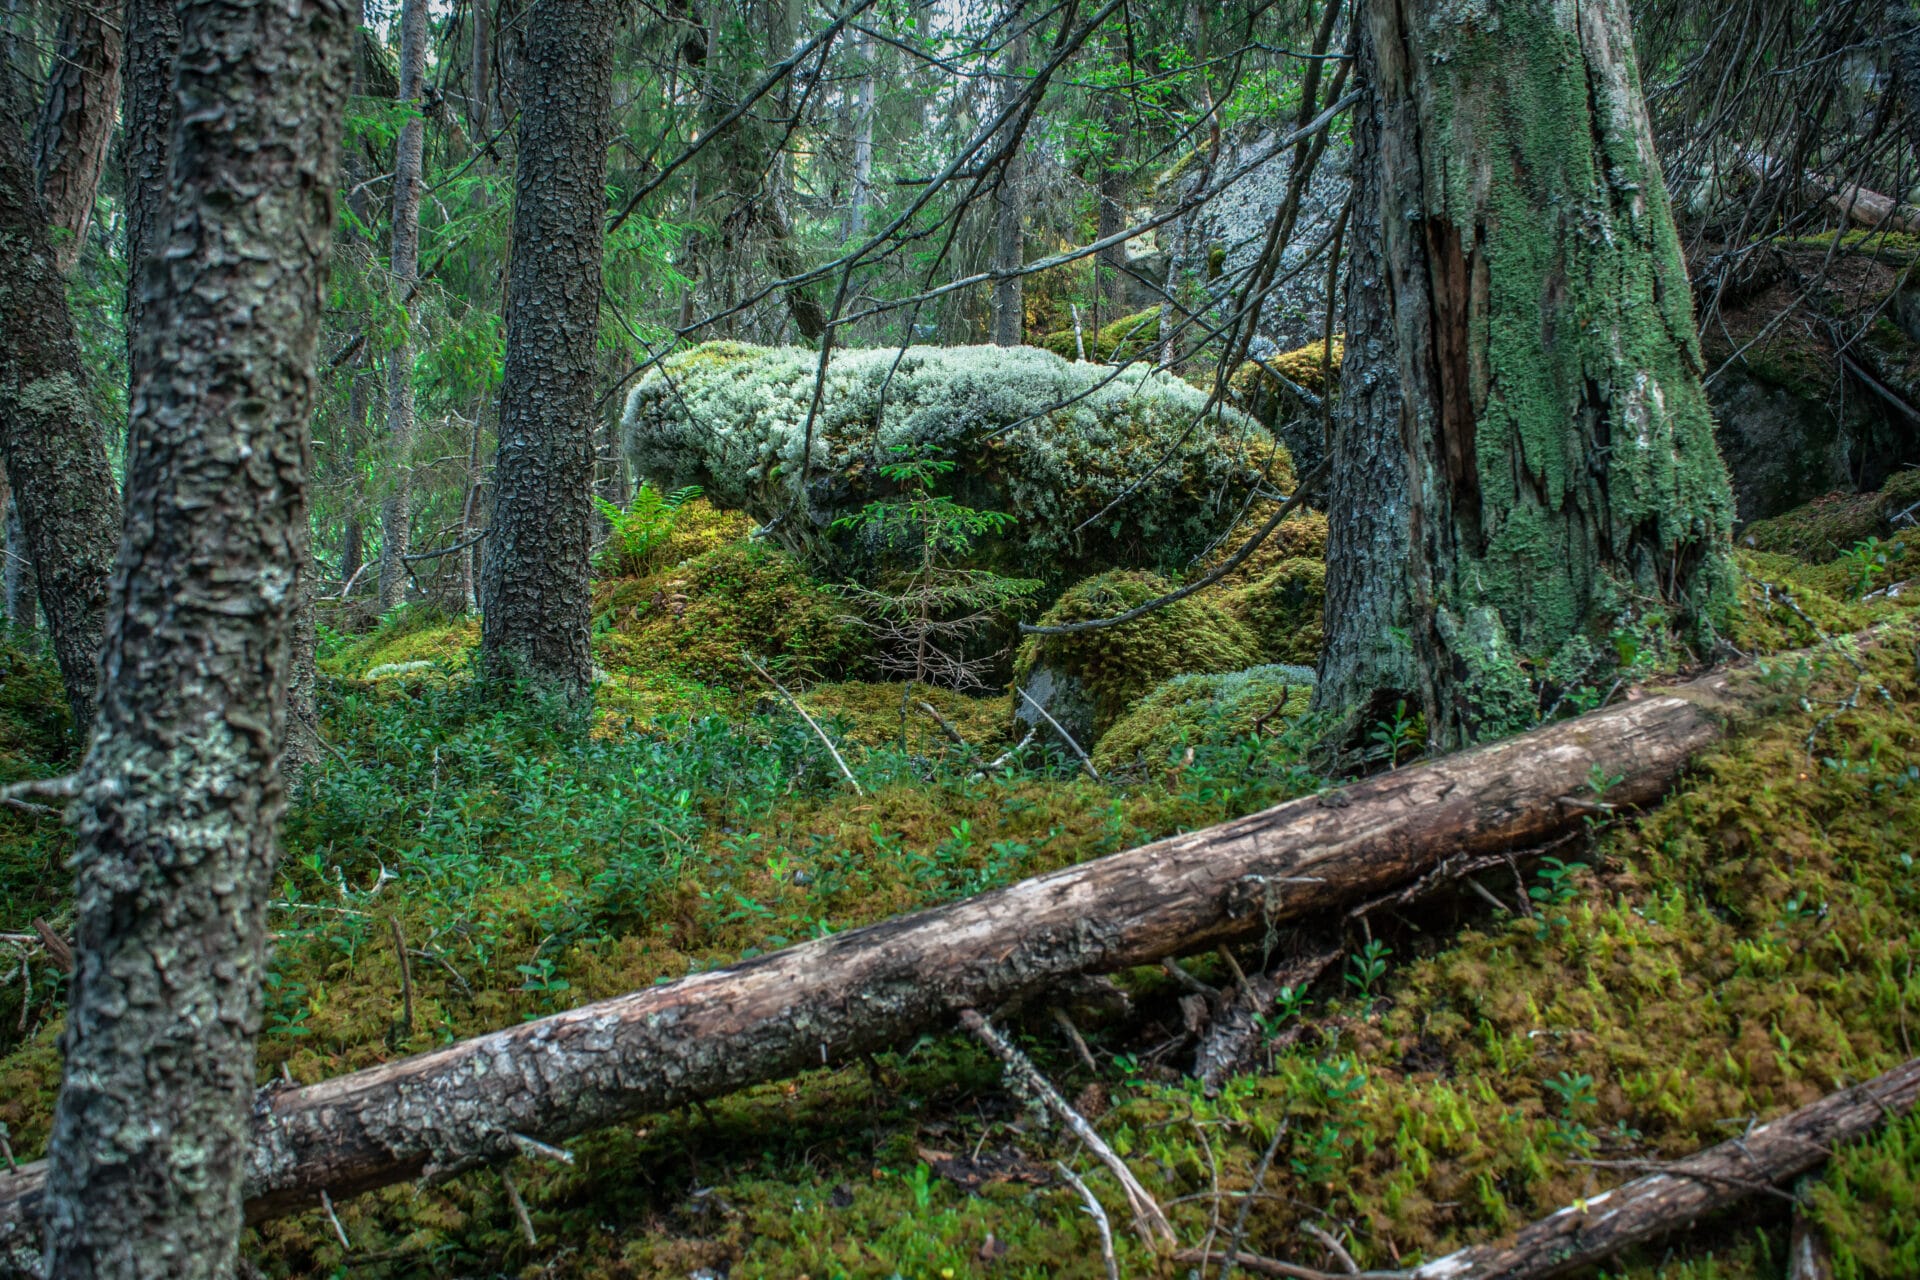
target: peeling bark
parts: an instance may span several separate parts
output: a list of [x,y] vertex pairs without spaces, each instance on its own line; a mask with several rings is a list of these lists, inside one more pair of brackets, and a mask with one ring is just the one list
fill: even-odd
[[582,698],[591,691],[589,558],[595,427],[596,342],[600,299],[613,42],[622,12],[612,0],[582,0],[547,11],[526,27],[519,90],[520,115],[503,379],[493,511],[483,569],[481,657],[493,678],[523,676]]
[[165,253],[152,256],[134,369],[125,527],[111,589],[99,725],[81,776],[76,812],[77,946],[48,1166],[48,1277],[231,1277],[236,1265],[276,823],[285,802],[280,777],[292,617],[307,557],[306,454],[313,363],[330,236],[350,23],[344,0],[189,0],[181,5]]
[[46,213],[26,164],[27,149],[11,116],[0,113],[0,282],[0,457],[11,483],[9,605],[16,622],[31,616],[31,608],[13,594],[22,584],[13,557],[24,552],[34,571],[38,595],[77,731],[83,735],[93,718],[104,617],[118,531],[118,499],[95,410],[86,391],[84,366],[68,306],[65,280],[49,237]]
[[[1056,995],[1064,982],[1231,942],[1270,939],[1291,922],[1328,917],[1423,876],[1446,859],[1541,843],[1578,827],[1588,810],[1561,800],[1586,793],[1596,773],[1623,778],[1606,799],[1624,809],[1658,800],[1694,753],[1723,735],[1731,718],[1768,706],[1781,696],[1761,681],[1723,672],[1531,733],[1043,876],[974,898],[797,946],[318,1084],[261,1095],[248,1183],[249,1213],[256,1220],[312,1206],[323,1189],[336,1197],[415,1177],[447,1175],[515,1155],[522,1137],[552,1143],[608,1124],[859,1056],[949,1026],[958,1011]],[[31,1174],[12,1184],[0,1178],[0,1223],[26,1213]]]

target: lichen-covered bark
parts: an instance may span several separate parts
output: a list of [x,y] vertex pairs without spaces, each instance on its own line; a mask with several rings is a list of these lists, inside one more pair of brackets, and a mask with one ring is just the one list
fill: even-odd
[[[1390,358],[1401,386],[1401,437],[1409,469],[1407,539],[1358,571],[1407,577],[1414,670],[1431,734],[1445,744],[1530,724],[1534,698],[1524,668],[1599,642],[1623,616],[1659,613],[1672,621],[1708,622],[1726,601],[1730,500],[1704,393],[1687,281],[1641,98],[1623,0],[1463,0],[1446,6],[1367,0],[1362,72],[1374,95],[1380,182],[1374,191],[1390,341],[1350,343],[1344,377],[1361,378]],[[1363,642],[1337,632],[1372,622],[1335,613],[1330,573],[1329,644],[1352,649]],[[1376,688],[1401,680],[1397,657],[1379,671]],[[1357,689],[1375,678],[1362,668],[1345,683]]]
[[544,10],[524,31],[514,213],[494,507],[483,570],[482,659],[490,677],[524,676],[581,697],[591,687],[589,556],[595,427],[596,341],[601,279],[613,40],[621,10],[612,0],[580,0]]
[[[405,0],[401,12],[401,49],[398,97],[414,110],[396,140],[389,282],[394,301],[410,312],[412,304],[408,297],[418,277],[419,225],[425,121],[420,115],[427,46],[426,0]],[[408,578],[403,557],[410,552],[411,454],[416,433],[412,326],[410,318],[402,327],[400,340],[385,358],[388,393],[388,446],[395,462],[390,489],[382,503],[382,545],[378,584],[379,608],[384,612],[403,604]]]
[[172,89],[173,63],[179,47],[180,25],[175,0],[125,0],[125,84],[121,151],[126,183],[127,247],[128,274],[126,316],[130,359],[134,354],[134,336],[142,328],[146,302],[148,259],[163,238],[168,194],[167,178],[168,148],[176,109]]
[[49,1157],[47,1274],[51,1277],[225,1277],[233,1274],[252,1106],[266,909],[283,790],[279,778],[292,612],[307,556],[306,433],[346,83],[349,18],[344,0],[192,0],[182,5],[166,246],[147,282],[147,314],[136,344],[124,532],[112,584],[99,720],[76,807],[77,949]]
[[26,553],[35,571],[38,593],[77,729],[83,733],[92,719],[108,582],[119,532],[117,493],[104,448],[102,430],[85,389],[85,373],[68,306],[64,281],[17,125],[10,117],[0,120],[0,458],[5,464],[19,521],[20,542],[9,539],[9,553]]
[[32,139],[33,160],[53,239],[56,260],[62,273],[70,271],[78,258],[90,223],[95,196],[106,160],[119,97],[123,39],[119,24],[87,0],[74,0],[63,14],[39,120]]

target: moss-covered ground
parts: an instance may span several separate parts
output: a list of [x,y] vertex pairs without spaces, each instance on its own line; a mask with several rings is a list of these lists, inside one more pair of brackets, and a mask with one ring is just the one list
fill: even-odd
[[[1885,623],[1876,644],[1768,666],[1779,706],[1704,755],[1669,799],[1650,814],[1595,826],[1576,844],[1482,883],[1501,908],[1468,893],[1377,916],[1319,983],[1269,1017],[1276,1037],[1255,1067],[1210,1098],[1183,1076],[1192,1054],[1171,978],[1155,970],[1118,975],[1131,1008],[1075,1010],[1096,1064],[1089,1070],[1045,1015],[1009,1021],[1019,1041],[1127,1159],[1191,1246],[1243,1229],[1248,1248],[1317,1266],[1330,1260],[1303,1227],[1332,1232],[1363,1266],[1394,1266],[1488,1237],[1632,1175],[1619,1165],[1680,1155],[1909,1057],[1920,1025],[1920,676],[1906,560],[1852,549],[1823,563],[1758,549],[1740,552],[1742,602],[1731,644],[1762,656]],[[594,645],[606,678],[589,725],[554,707],[481,697],[466,674],[472,623],[414,612],[363,636],[325,636],[321,703],[332,751],[298,780],[271,921],[276,942],[259,1070],[308,1082],[1190,829],[1319,788],[1290,704],[1264,720],[1266,686],[1200,677],[1142,700],[1135,764],[1097,783],[1042,746],[1010,751],[1008,698],[929,697],[966,746],[867,672],[836,600],[736,527],[679,548],[639,577],[601,584]],[[849,1069],[772,1083],[690,1112],[646,1117],[573,1143],[577,1164],[515,1166],[538,1242],[528,1243],[495,1173],[382,1191],[337,1206],[349,1249],[318,1211],[255,1228],[248,1254],[271,1276],[1102,1276],[1094,1227],[1052,1161],[1077,1167],[1108,1208],[1125,1276],[1181,1275],[1140,1250],[1113,1180],[1014,1096],[980,1048],[944,1035]],[[1920,1127],[1910,1120],[1839,1156],[1809,1194],[1845,1277],[1910,1276],[1917,1266]],[[42,1150],[56,1077],[61,979],[41,955],[0,989],[0,1116],[22,1158]],[[1613,1267],[1609,1275],[1717,1280],[1782,1274],[1785,1228],[1764,1202]],[[0,779],[70,767],[57,678],[29,638],[0,645]],[[0,810],[0,932],[65,916],[65,838],[56,823]],[[737,666],[737,645],[772,663],[845,754],[865,794],[847,789],[807,724]],[[1311,551],[1309,538],[1238,578],[1242,588]],[[1201,981],[1226,983],[1225,961],[1206,955],[1187,964]]]

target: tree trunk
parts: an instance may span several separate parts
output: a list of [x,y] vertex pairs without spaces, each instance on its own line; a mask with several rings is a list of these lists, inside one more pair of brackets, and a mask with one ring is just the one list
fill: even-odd
[[76,801],[77,953],[62,1044],[65,1068],[49,1146],[48,1277],[230,1277],[234,1272],[251,1117],[275,825],[285,802],[277,767],[284,739],[291,619],[307,558],[306,435],[348,71],[349,12],[343,0],[191,1],[182,5],[165,254],[156,254],[134,369],[125,531],[112,588],[100,720]]
[[[1336,526],[1359,520],[1330,546],[1326,650],[1315,705],[1339,710],[1405,694],[1425,716],[1431,739],[1449,745],[1531,724],[1539,698],[1524,669],[1589,669],[1618,625],[1648,611],[1695,626],[1703,640],[1730,597],[1728,480],[1713,443],[1688,285],[1634,67],[1625,0],[1553,8],[1527,0],[1487,0],[1472,14],[1417,14],[1402,0],[1365,0],[1360,64],[1374,101],[1357,119],[1373,167],[1368,208],[1353,211],[1355,265],[1377,262],[1384,298],[1351,289],[1344,381],[1392,395],[1406,477],[1383,492],[1406,496],[1405,510],[1383,509],[1371,478],[1388,443],[1387,401],[1345,403],[1331,517]],[[1406,598],[1408,659],[1381,641],[1381,626]],[[1347,611],[1335,601],[1378,595],[1373,607]]]
[[[995,272],[1014,272],[1024,265],[1025,176],[1019,141],[1015,140],[994,191],[994,231],[992,263]],[[991,297],[991,343],[1008,348],[1023,343],[1023,281],[1019,275],[1011,275],[995,280]],[[1018,95],[1023,87],[1018,79],[1027,59],[1027,36],[1024,29],[1008,43],[1005,96],[1009,101]],[[1016,13],[1009,20],[1019,24],[1020,16]],[[1010,120],[1007,126],[1010,134],[1016,124]]]
[[150,257],[165,239],[168,198],[168,151],[176,106],[172,91],[173,67],[180,41],[180,21],[175,0],[125,0],[125,63],[122,148],[126,185],[128,282],[125,320],[131,364],[136,335],[143,328]]
[[36,626],[38,614],[38,591],[16,503],[12,499],[10,486],[6,478],[4,462],[0,460],[0,522],[5,522],[0,534],[5,539],[6,555],[4,571],[0,573],[0,590],[3,594],[4,617],[12,625],[30,630]]
[[877,62],[873,39],[863,34],[856,37],[853,46],[855,55],[864,64],[854,104],[852,163],[852,188],[844,238],[850,242],[859,241],[866,233],[867,212],[872,201],[873,143]]
[[[821,939],[304,1088],[264,1096],[248,1187],[253,1219],[309,1208],[323,1188],[338,1196],[418,1176],[447,1174],[515,1155],[524,1137],[551,1143],[612,1123],[876,1051],[949,1026],[957,1011],[1045,997],[1073,975],[1107,973],[1236,941],[1255,941],[1300,920],[1325,920],[1428,876],[1582,829],[1593,776],[1619,777],[1604,799],[1623,811],[1658,800],[1695,753],[1780,696],[1777,686],[1740,672],[1720,673],[1498,743],[1393,772],[929,910]],[[33,1211],[20,1200],[32,1182],[0,1178],[0,1223]]]
[[[418,113],[422,109],[427,37],[426,0],[404,0],[401,12],[401,54],[398,98],[413,111],[400,133],[396,145],[389,286],[395,303],[410,312],[411,292],[418,277],[419,211],[422,189],[424,122]],[[390,490],[382,501],[382,537],[378,587],[380,612],[384,613],[404,603],[408,577],[404,558],[410,551],[411,456],[416,436],[413,327],[410,316],[403,322],[400,341],[386,356],[388,403],[388,446],[393,464]]]
[[[118,536],[118,500],[95,412],[86,391],[84,366],[68,307],[66,284],[48,236],[44,209],[25,163],[27,149],[10,114],[0,121],[0,460],[6,467],[19,524],[9,523],[9,552],[25,552],[34,570],[38,595],[78,733],[84,735],[92,722],[105,606]],[[31,610],[10,593],[9,609],[17,621]],[[9,588],[24,585],[10,574]]]
[[120,91],[122,37],[119,25],[85,0],[72,0],[63,15],[39,121],[31,143],[35,169],[52,236],[57,265],[63,274],[71,271],[80,254],[91,219],[92,208],[108,152]]
[[523,675],[582,698],[591,688],[589,543],[595,424],[595,352],[600,296],[613,37],[620,11],[612,0],[582,0],[544,13],[523,32],[524,42],[503,381],[493,511],[483,568],[482,659],[490,677]]

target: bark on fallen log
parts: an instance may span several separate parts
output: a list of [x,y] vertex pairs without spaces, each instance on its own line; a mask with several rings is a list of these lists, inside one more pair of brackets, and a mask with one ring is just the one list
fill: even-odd
[[[335,1198],[416,1177],[446,1175],[514,1156],[526,1138],[552,1143],[623,1120],[854,1058],[952,1025],[959,1010],[1036,997],[1074,975],[1105,973],[1235,941],[1260,940],[1288,921],[1333,915],[1420,877],[1448,858],[1542,843],[1577,827],[1593,806],[1580,801],[1593,777],[1621,777],[1604,798],[1620,809],[1657,801],[1693,754],[1722,735],[1727,717],[1780,698],[1760,681],[1724,671],[1560,724],[1012,885],[974,898],[829,937],[310,1086],[261,1094],[248,1185],[248,1216],[255,1221],[317,1205],[323,1189]],[[0,1229],[35,1212],[40,1174],[34,1165],[0,1178]]]

